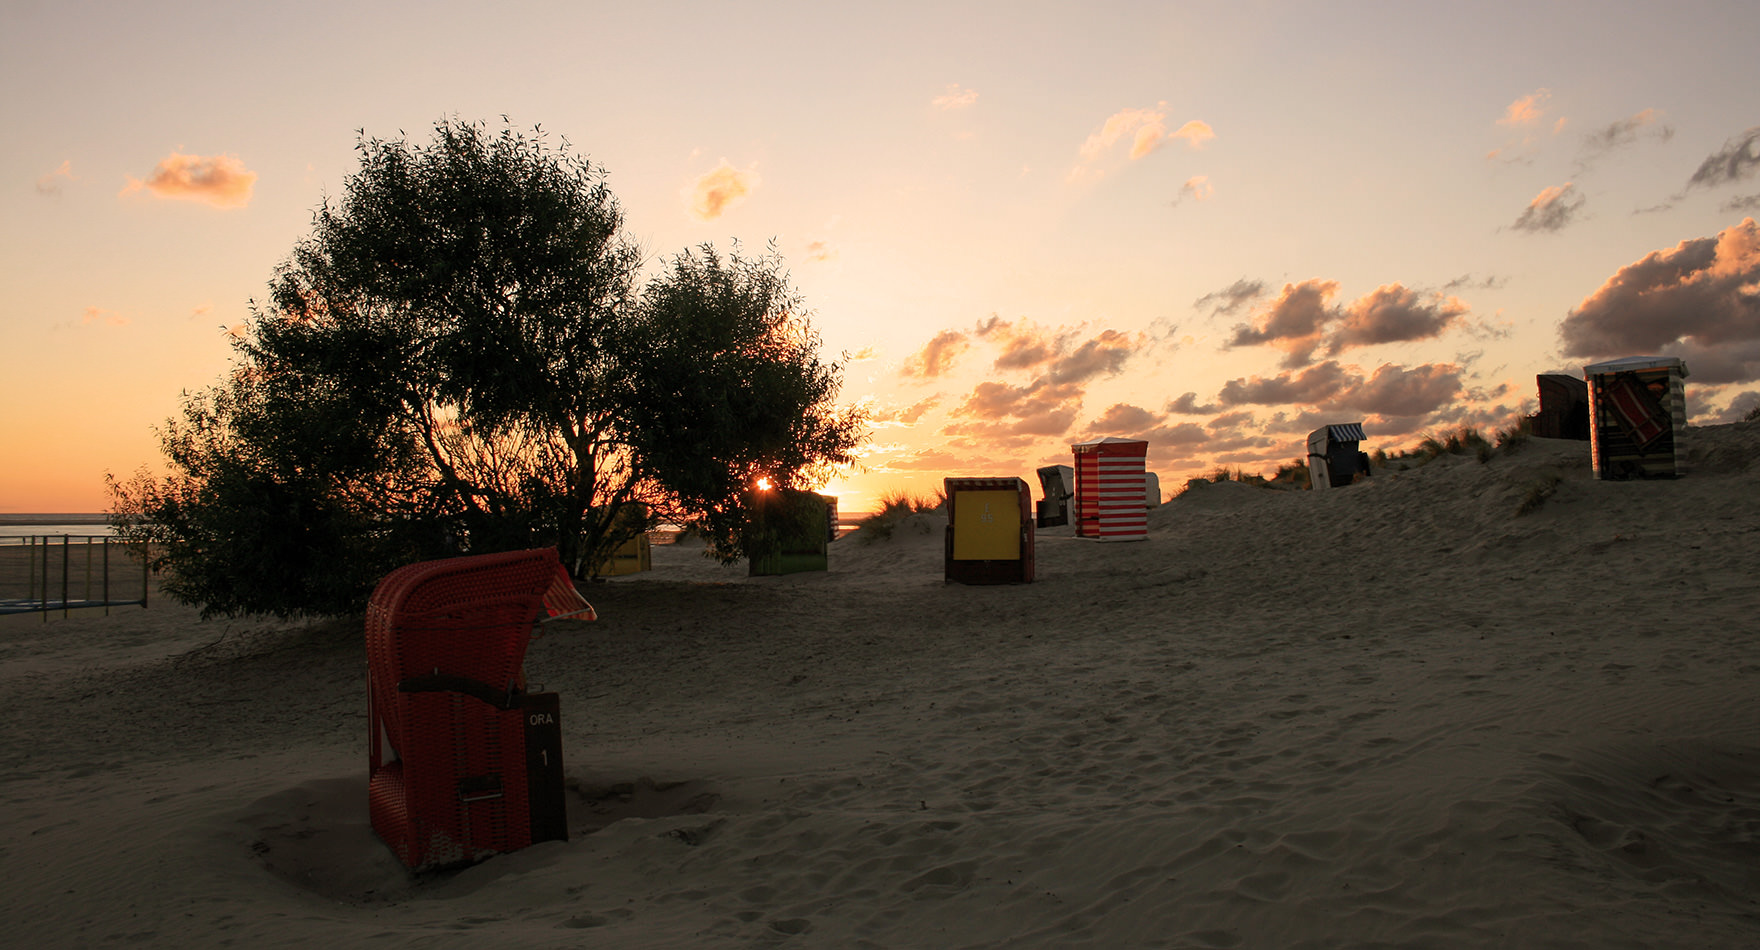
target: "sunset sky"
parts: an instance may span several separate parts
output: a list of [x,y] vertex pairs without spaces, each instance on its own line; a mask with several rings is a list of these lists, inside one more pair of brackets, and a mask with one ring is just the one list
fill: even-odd
[[945,475],[1022,475],[1070,459],[1069,443],[1104,435],[1147,438],[1165,490],[1221,464],[1260,472],[1302,454],[1301,439],[1317,424],[1363,420],[1370,447],[1401,448],[1445,427],[1505,425],[1535,401],[1535,376],[1610,357],[1667,353],[1687,359],[1689,412],[1699,424],[1739,418],[1760,395],[1760,3],[1720,3],[626,3],[6,3],[0,10],[3,147],[0,165],[0,512],[103,511],[103,475],[160,465],[153,429],[229,365],[228,333],[356,164],[356,135],[424,140],[441,117],[541,127],[607,169],[633,236],[654,261],[701,242],[781,250],[831,355],[847,356],[844,401],[866,403],[875,421],[863,468],[829,487],[847,511],[869,509],[883,492],[933,493]]

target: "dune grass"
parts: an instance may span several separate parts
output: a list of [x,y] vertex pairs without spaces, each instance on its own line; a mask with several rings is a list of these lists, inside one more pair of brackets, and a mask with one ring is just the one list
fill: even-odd
[[1271,485],[1300,489],[1311,489],[1311,474],[1305,459],[1297,458],[1276,468],[1269,480]]
[[1516,512],[1517,517],[1529,514],[1543,506],[1548,499],[1556,492],[1558,486],[1563,480],[1558,473],[1547,473],[1537,478],[1529,487]]
[[[1447,455],[1472,455],[1482,463],[1489,462],[1497,453],[1500,443],[1495,443],[1474,426],[1463,426],[1443,433],[1426,435],[1414,448],[1392,453],[1377,452],[1376,457],[1384,465],[1392,465],[1400,469],[1423,465]],[[1498,438],[1504,437],[1500,431]]]
[[1494,438],[1497,448],[1505,454],[1513,454],[1526,444],[1531,435],[1533,422],[1532,417],[1523,415],[1513,425],[1496,431]]
[[[1412,449],[1390,451],[1379,447],[1369,454],[1371,468],[1405,470],[1426,464],[1444,456],[1470,455],[1485,464],[1500,454],[1509,455],[1519,451],[1531,436],[1531,418],[1522,416],[1507,427],[1497,430],[1488,438],[1480,428],[1464,425],[1452,430],[1425,435]],[[1298,458],[1275,468],[1269,476],[1245,472],[1245,468],[1220,465],[1207,474],[1188,479],[1182,492],[1198,486],[1231,481],[1273,488],[1311,489],[1312,485],[1306,459]],[[1756,409],[1753,418],[1760,418],[1760,409]]]
[[912,496],[902,491],[883,495],[880,500],[880,510],[861,519],[858,523],[859,537],[868,542],[890,538],[898,524],[905,518],[915,514],[930,513],[941,509],[945,503],[945,496],[939,492],[931,496]]
[[[1237,466],[1232,469],[1225,465],[1219,465],[1208,474],[1188,479],[1180,494],[1204,485],[1231,482],[1269,488],[1273,486],[1276,476],[1269,480],[1261,474],[1247,472],[1243,467]],[[1278,475],[1284,475],[1283,469],[1278,469]],[[1305,474],[1305,463],[1302,468]]]

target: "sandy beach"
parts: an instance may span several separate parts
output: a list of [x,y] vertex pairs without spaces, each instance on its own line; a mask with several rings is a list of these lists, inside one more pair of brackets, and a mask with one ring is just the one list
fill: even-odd
[[525,664],[533,683],[561,693],[571,836],[450,873],[411,878],[367,826],[364,650],[359,622],[208,621],[166,599],[96,617],[0,617],[0,701],[4,701],[0,914],[18,947],[596,947],[1749,948],[1760,941],[1760,423],[1687,429],[1690,473],[1675,481],[1594,481],[1586,443],[1538,440],[1486,462],[1458,455],[1326,493],[1279,491],[1232,483],[1199,486],[1151,512],[1147,541],[1105,544],[1041,530],[1035,584],[976,588],[942,582],[943,517],[912,515],[885,540],[857,533],[832,544],[830,572],[751,578],[685,544],[656,546],[653,571],[582,587],[602,620],[549,624]]

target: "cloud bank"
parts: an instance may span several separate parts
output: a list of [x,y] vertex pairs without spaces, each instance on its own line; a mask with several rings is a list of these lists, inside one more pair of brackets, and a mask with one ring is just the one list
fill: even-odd
[[[968,330],[941,330],[899,367],[901,377],[923,382],[945,376],[976,346],[993,353],[989,367],[992,377],[978,382],[960,402],[948,411],[949,421],[940,434],[963,442],[963,446],[1010,451],[1020,449],[1039,439],[1064,435],[1074,426],[1081,411],[1088,386],[1096,380],[1117,374],[1149,343],[1145,337],[1108,329],[1091,333],[1081,326],[1044,327],[1029,320],[1010,321],[993,315]],[[917,403],[925,412],[935,403]]]
[[1682,357],[1696,382],[1715,384],[1760,380],[1760,227],[1749,217],[1711,237],[1682,241],[1673,249],[1658,250],[1620,269],[1566,317],[1559,330],[1564,355],[1588,360],[1658,354]]
[[[1397,283],[1387,284],[1343,307],[1332,303],[1340,285],[1334,280],[1313,279],[1296,284],[1286,284],[1279,296],[1256,314],[1251,323],[1237,325],[1225,346],[1229,348],[1265,345],[1284,351],[1283,367],[1294,369],[1310,365],[1315,351],[1323,347],[1330,357],[1354,348],[1436,338],[1464,321],[1470,309],[1457,297],[1420,293]],[[1236,282],[1231,307],[1246,298],[1239,295],[1258,286]]]

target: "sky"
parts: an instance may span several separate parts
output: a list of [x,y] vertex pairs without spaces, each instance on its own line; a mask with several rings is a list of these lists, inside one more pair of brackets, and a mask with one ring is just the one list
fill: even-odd
[[1492,430],[1535,408],[1535,376],[1625,355],[1678,355],[1686,361],[1689,416],[1700,425],[1739,419],[1760,399],[1760,3],[1625,2],[827,3],[177,3],[0,2],[0,459],[0,512],[91,512],[109,507],[103,478],[162,468],[154,430],[230,365],[230,340],[327,197],[355,170],[357,135],[425,141],[442,118],[540,128],[602,167],[651,266],[702,242],[760,252],[774,241],[844,382],[840,401],[865,406],[873,423],[860,466],[825,487],[846,511],[872,510],[884,495],[931,496],[947,476],[1023,476],[1071,460],[1070,444],[1102,435],[1145,439],[1165,491],[1221,466],[1265,472],[1302,455],[1305,433],[1324,423],[1363,421],[1370,448],[1397,449],[1465,424]]

